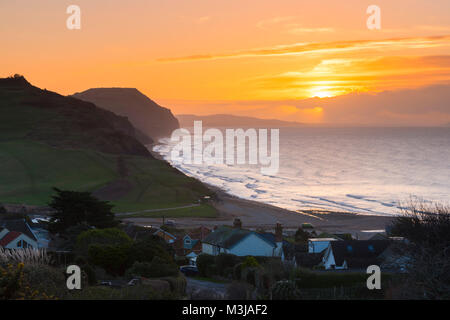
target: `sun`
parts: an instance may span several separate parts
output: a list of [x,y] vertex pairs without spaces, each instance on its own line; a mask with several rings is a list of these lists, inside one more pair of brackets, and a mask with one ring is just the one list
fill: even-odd
[[310,97],[314,97],[323,98],[332,97],[336,95],[336,93],[331,90],[329,90],[333,88],[329,86],[317,86],[315,87],[314,87],[309,90],[310,94]]

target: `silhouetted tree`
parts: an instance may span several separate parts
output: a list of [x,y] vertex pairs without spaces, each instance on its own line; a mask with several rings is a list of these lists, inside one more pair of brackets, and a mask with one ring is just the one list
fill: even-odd
[[66,191],[55,188],[56,195],[52,197],[52,201],[48,205],[57,211],[53,215],[49,225],[50,231],[54,233],[66,231],[67,228],[75,226],[79,224],[86,224],[93,227],[100,228],[107,228],[116,226],[118,222],[114,220],[114,215],[111,210],[114,207],[106,201],[101,201],[91,195],[91,193],[87,192]]

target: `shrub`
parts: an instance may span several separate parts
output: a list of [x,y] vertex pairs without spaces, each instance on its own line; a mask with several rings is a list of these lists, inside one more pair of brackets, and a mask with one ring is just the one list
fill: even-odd
[[244,268],[242,272],[242,279],[249,284],[256,286],[257,282],[258,268],[254,267],[246,267],[248,268]]
[[93,285],[97,284],[97,278],[95,269],[91,266],[89,265],[85,265],[82,267],[82,271],[84,271],[87,277],[87,278],[89,285]]
[[181,266],[188,265],[190,261],[188,258],[184,257],[176,257],[175,259],[175,263],[179,266]]
[[235,255],[223,253],[222,253],[215,257],[215,263],[221,275],[226,276],[227,276],[230,271],[230,268],[232,268],[237,264],[239,263],[239,259],[240,258]]
[[301,227],[303,228],[298,228],[298,229],[295,234],[295,242],[298,243],[307,243],[308,240],[310,236],[310,234],[306,231],[303,230],[308,228]]
[[313,225],[309,223],[302,223],[302,229],[314,229]]
[[140,276],[148,278],[162,277],[173,276],[177,276],[179,272],[178,271],[178,266],[173,263],[170,264],[158,257],[154,257],[151,263],[147,262],[135,262],[130,269],[127,270],[126,275],[129,279],[136,276]]
[[236,264],[233,269],[233,279],[238,280],[240,280],[242,276],[242,268],[243,264],[241,263],[237,264]]
[[28,300],[33,299],[54,299],[54,296],[48,295],[44,292],[40,292],[30,286],[27,279],[24,274],[24,263],[19,263],[14,266],[10,264],[4,269],[0,266],[0,299],[24,299]]
[[196,264],[197,262],[197,267],[201,276],[206,277],[208,276],[208,266],[212,265],[215,263],[215,259],[214,256],[206,254],[201,254],[197,257]]
[[67,298],[77,300],[79,299],[84,300],[162,300],[176,299],[177,297],[170,292],[166,291],[160,291],[156,290],[150,285],[141,284],[141,285],[124,287],[119,289],[101,286],[95,286],[86,288],[82,290],[74,290]]
[[129,259],[129,255],[130,245],[102,245],[94,244],[89,246],[88,253],[88,259],[89,263],[103,268],[105,270],[112,275],[123,275],[128,266]]
[[75,249],[81,255],[87,255],[90,245],[94,244],[99,245],[129,245],[133,242],[126,233],[116,228],[109,228],[105,229],[93,229],[80,233],[77,237]]
[[129,264],[130,265],[137,261],[144,262],[151,262],[156,256],[160,258],[168,263],[174,263],[173,255],[171,255],[170,250],[171,250],[165,242],[160,237],[150,236],[143,239],[136,241],[131,245],[129,259],[130,259]]
[[250,299],[251,295],[252,288],[249,284],[235,281],[233,282],[227,286],[226,291],[227,299],[236,300],[246,300]]
[[314,272],[304,269],[298,269],[295,274],[296,282],[297,287],[302,288],[320,288],[343,287],[348,287],[361,284],[365,285],[367,278],[367,274],[362,272],[360,273],[356,272],[342,273],[320,273]]
[[25,264],[51,264],[51,257],[47,253],[46,249],[36,249],[32,248],[20,249],[17,250],[13,249],[5,249],[0,247],[0,262],[5,263],[19,263],[21,262]]
[[295,284],[293,281],[283,280],[284,281],[279,281],[275,283],[271,290],[271,296],[272,300],[294,300],[299,298],[300,296],[299,290],[297,289]]
[[63,269],[53,267],[46,265],[25,265],[23,269],[24,277],[24,281],[31,288],[40,292],[44,293],[49,296],[53,296],[61,298],[65,295],[67,290],[66,285],[66,280]]
[[169,277],[163,278],[161,279],[167,281],[170,285],[171,291],[177,295],[180,296],[184,296],[186,292],[186,288],[187,284],[186,278],[180,275],[176,276],[178,277]]
[[258,267],[259,265],[259,264],[255,257],[251,256],[246,256],[242,264],[242,268],[247,268]]

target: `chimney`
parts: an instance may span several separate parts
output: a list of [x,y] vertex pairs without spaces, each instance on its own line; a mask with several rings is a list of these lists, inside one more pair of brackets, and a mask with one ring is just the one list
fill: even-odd
[[278,242],[282,242],[283,240],[282,230],[282,226],[278,221],[275,228],[275,241]]
[[242,227],[242,223],[240,219],[239,218],[235,218],[233,224],[233,228],[241,229]]

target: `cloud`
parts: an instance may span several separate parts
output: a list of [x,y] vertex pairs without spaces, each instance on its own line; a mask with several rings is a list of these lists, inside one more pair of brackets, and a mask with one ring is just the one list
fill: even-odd
[[289,26],[288,32],[292,34],[314,33],[330,33],[335,32],[335,29],[330,27],[311,28],[299,26],[294,24]]
[[259,21],[256,25],[258,28],[265,29],[271,26],[281,23],[293,20],[296,17],[292,16],[277,16],[279,17],[275,17]]
[[427,48],[441,46],[446,46],[450,45],[450,35],[445,35],[441,36],[404,38],[399,38],[376,40],[365,40],[343,41],[316,43],[298,43],[287,45],[282,45],[266,48],[262,48],[236,52],[213,54],[203,54],[180,57],[159,58],[158,61],[163,62],[191,61],[197,60],[218,59],[223,59],[253,57],[281,56],[292,55],[302,55],[316,53],[325,53],[352,52],[366,50],[387,50],[419,48]]
[[322,60],[308,71],[302,72],[288,72],[248,79],[247,82],[260,92],[265,94],[269,93],[273,96],[295,96],[299,97],[316,96],[322,97],[339,95],[357,91],[361,92],[372,91],[376,92],[409,87],[412,88],[441,83],[450,83],[450,56],[390,56],[377,58],[339,59],[326,59]]
[[297,100],[276,100],[268,101],[262,100],[240,101],[170,101],[170,105],[175,107],[180,106],[180,110],[192,110],[189,112],[203,115],[223,113],[246,116],[257,116],[261,118],[276,118],[281,120],[311,123],[320,123],[332,125],[354,125],[391,126],[434,126],[450,123],[450,84],[446,85],[435,85],[414,89],[391,91],[385,91],[377,93],[352,93],[325,99],[312,98]]
[[210,21],[211,17],[209,16],[205,16],[198,18],[195,22],[198,24],[202,24],[207,22]]

